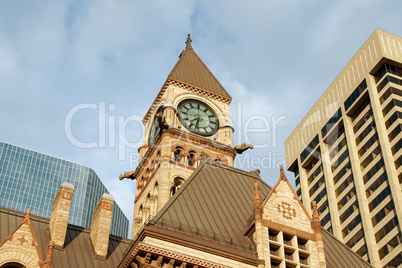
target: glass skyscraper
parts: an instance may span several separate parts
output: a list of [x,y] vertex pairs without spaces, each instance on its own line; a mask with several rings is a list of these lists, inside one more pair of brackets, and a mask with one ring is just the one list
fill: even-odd
[[[0,142],[0,206],[24,212],[31,207],[31,213],[40,217],[50,218],[52,210],[52,203],[63,182],[68,182],[74,185],[74,192],[69,219],[69,223],[83,227],[90,228],[92,219],[93,212],[100,199],[104,193],[109,193],[108,191],[97,175],[91,168],[30,150],[2,142]],[[115,203],[113,209],[113,213],[111,229],[111,234],[123,237],[127,237],[129,223],[128,219],[123,213],[119,206]]]

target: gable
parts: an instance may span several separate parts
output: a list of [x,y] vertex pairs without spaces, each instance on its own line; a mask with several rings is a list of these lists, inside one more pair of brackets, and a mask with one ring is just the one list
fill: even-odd
[[23,265],[26,267],[40,267],[39,263],[41,263],[42,259],[39,250],[32,228],[29,218],[30,210],[29,208],[24,220],[22,222],[0,245],[0,266],[12,262],[18,263]]
[[283,168],[281,166],[281,177],[269,195],[264,202],[262,206],[263,211],[262,218],[265,220],[273,222],[310,233],[314,233],[311,224],[312,220],[303,206],[283,172]]

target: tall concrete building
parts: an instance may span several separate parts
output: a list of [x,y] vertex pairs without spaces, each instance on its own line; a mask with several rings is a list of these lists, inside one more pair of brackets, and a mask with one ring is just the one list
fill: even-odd
[[[69,223],[87,228],[91,228],[92,213],[104,193],[109,193],[108,191],[97,175],[91,168],[24,148],[3,142],[0,142],[0,207],[11,209],[23,212],[30,208],[33,215],[50,218],[52,211],[52,202],[64,181],[70,183],[74,186],[74,194],[76,198],[72,202],[71,215],[69,219]],[[128,219],[116,203],[113,210],[113,217],[111,230],[111,234],[127,237],[129,223]]]
[[402,133],[402,38],[377,29],[359,50],[287,139],[285,144],[287,168],[295,174],[297,194],[309,212],[311,212],[311,202],[316,201],[320,215],[321,225],[375,267],[402,267],[402,240],[400,222],[402,222],[402,195],[401,191],[402,175]]

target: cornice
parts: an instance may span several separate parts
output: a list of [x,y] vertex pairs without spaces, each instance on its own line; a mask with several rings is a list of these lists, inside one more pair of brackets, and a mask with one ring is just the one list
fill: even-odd
[[162,97],[169,85],[173,85],[189,91],[211,99],[217,100],[226,104],[230,104],[231,102],[231,98],[229,98],[210,92],[206,90],[186,83],[172,78],[168,77],[165,82],[151,106],[145,115],[142,121],[143,125],[146,125],[151,115],[154,111],[158,103],[161,101]]

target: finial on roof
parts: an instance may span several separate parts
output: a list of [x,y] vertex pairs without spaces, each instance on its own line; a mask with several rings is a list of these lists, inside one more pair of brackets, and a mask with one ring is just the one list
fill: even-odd
[[32,209],[28,208],[26,214],[25,219],[29,218],[30,216],[31,210]]
[[283,166],[280,166],[280,179],[287,181],[287,177],[285,175],[284,171]]
[[192,48],[191,43],[192,41],[190,37],[190,35],[189,33],[187,39],[185,43],[186,43],[186,48],[189,47],[187,48]]
[[318,240],[322,241],[322,237],[321,235],[322,231],[321,226],[319,215],[317,208],[317,204],[316,201],[312,201],[312,206],[313,212],[312,217],[312,221],[311,225],[316,234],[316,238],[317,242]]
[[313,215],[313,221],[316,222],[320,222],[319,215],[318,213],[316,201],[312,201]]
[[45,264],[47,265],[44,267],[49,267],[49,268],[51,267],[53,252],[55,242],[52,239],[49,243],[48,247],[48,251],[46,257]]
[[259,174],[260,174],[260,170],[258,169],[254,170],[253,170],[249,172],[251,175],[255,176],[260,177]]
[[255,215],[260,215],[262,214],[261,203],[259,192],[259,186],[258,182],[255,182],[254,185],[254,203]]

